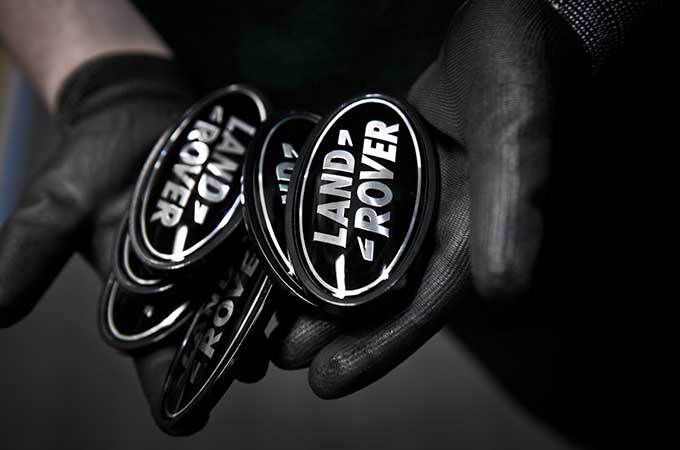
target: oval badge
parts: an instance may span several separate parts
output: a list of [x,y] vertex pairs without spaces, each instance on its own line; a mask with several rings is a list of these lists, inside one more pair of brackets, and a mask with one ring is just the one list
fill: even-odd
[[146,295],[166,293],[172,291],[176,287],[175,283],[168,280],[160,273],[155,273],[141,262],[131,247],[128,229],[128,221],[126,216],[122,221],[113,251],[113,272],[117,280],[124,289],[129,292],[135,294]]
[[129,292],[122,287],[114,277],[110,276],[102,295],[99,308],[99,326],[101,334],[107,343],[118,350],[130,351],[137,350],[157,344],[180,329],[190,320],[194,309],[188,299],[177,296],[140,295]]
[[288,196],[290,179],[299,153],[320,117],[307,112],[292,112],[275,117],[262,127],[252,144],[245,161],[243,179],[244,216],[246,227],[254,244],[273,279],[285,290],[294,296],[306,302],[310,303],[303,289],[296,278],[287,251],[285,237],[285,207]]
[[137,184],[132,200],[129,224],[132,246],[145,265],[162,270],[173,270],[186,267],[210,254],[216,247],[227,242],[241,224],[240,193],[241,170],[247,148],[257,129],[267,116],[269,107],[261,95],[252,89],[241,85],[232,85],[208,96],[184,114],[177,127],[163,135],[147,160]]
[[333,312],[364,304],[406,288],[406,276],[416,265],[417,257],[431,226],[438,200],[439,172],[436,155],[416,114],[410,107],[392,98],[381,95],[367,95],[348,102],[329,115],[317,128],[306,144],[294,173],[286,213],[286,238],[295,272],[304,287]]
[[191,424],[204,421],[211,410],[226,391],[235,378],[239,355],[245,350],[248,337],[264,330],[272,309],[267,300],[271,288],[271,284],[254,252],[250,248],[240,253],[238,263],[229,268],[220,282],[216,283],[214,290],[199,307],[181,345],[174,358],[166,377],[161,407],[165,424],[169,430],[191,428]]

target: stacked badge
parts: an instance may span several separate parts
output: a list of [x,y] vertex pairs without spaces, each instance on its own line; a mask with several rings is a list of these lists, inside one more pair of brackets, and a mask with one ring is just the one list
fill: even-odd
[[439,172],[436,155],[415,111],[401,102],[383,95],[367,95],[352,100],[340,106],[320,123],[306,143],[294,172],[285,217],[286,244],[297,279],[306,291],[305,296],[327,311],[340,314],[376,309],[376,304],[389,308],[389,302],[408,298],[407,292],[418,285],[424,260],[421,250],[430,231],[438,202]]
[[290,183],[300,151],[315,126],[320,120],[319,116],[305,112],[292,112],[275,116],[255,139],[252,151],[248,153],[244,167],[243,186],[244,214],[247,230],[270,274],[282,291],[289,294],[307,304],[316,305],[316,301],[310,298],[295,275],[285,238],[285,211],[290,189]]
[[127,219],[122,225],[114,250],[114,270],[106,286],[99,312],[103,337],[117,349],[133,351],[177,338],[178,350],[165,380],[160,414],[162,427],[170,433],[187,433],[201,425],[233,381],[240,361],[245,360],[250,337],[262,333],[275,308],[285,308],[294,301],[338,316],[360,311],[375,315],[408,297],[409,290],[418,285],[427,252],[423,252],[438,201],[439,172],[436,155],[415,112],[404,103],[383,95],[366,95],[345,103],[324,118],[305,112],[278,113],[271,117],[267,101],[256,91],[243,85],[231,85],[200,101],[160,138],[149,157],[138,180]]
[[185,113],[174,127],[168,129],[161,137],[152,151],[138,180],[132,199],[128,220],[123,222],[113,253],[113,273],[106,286],[100,311],[100,323],[103,336],[112,346],[124,350],[136,350],[157,343],[172,334],[188,321],[203,295],[212,288],[212,283],[229,270],[228,263],[221,261],[224,248],[242,245],[243,230],[240,197],[240,177],[245,153],[258,127],[266,120],[270,108],[259,92],[242,85],[233,85],[209,95]]

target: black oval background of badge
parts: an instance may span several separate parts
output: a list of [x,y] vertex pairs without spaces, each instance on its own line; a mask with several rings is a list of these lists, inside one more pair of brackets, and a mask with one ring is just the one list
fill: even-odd
[[101,335],[109,345],[119,350],[128,351],[140,350],[157,344],[179,330],[188,323],[192,316],[194,308],[189,300],[177,296],[139,295],[126,291],[118,282],[112,274],[108,280],[103,292],[99,307],[99,327]]
[[243,182],[244,214],[246,227],[254,245],[273,280],[287,292],[307,303],[316,304],[307,299],[308,296],[295,277],[289,258],[285,238],[285,204],[287,199],[290,179],[297,158],[306,140],[320,119],[317,115],[307,112],[291,112],[274,116],[262,127],[252,144],[244,163]]
[[[304,287],[322,302],[321,306],[330,312],[341,313],[358,306],[371,304],[376,299],[389,297],[410,288],[407,276],[424,259],[417,257],[431,228],[438,202],[439,170],[436,154],[416,112],[404,103],[381,94],[372,94],[356,98],[342,105],[323,120],[306,143],[294,172],[286,212],[286,240],[295,272]],[[378,166],[372,167],[361,161],[368,122],[378,120],[389,126],[399,123],[398,139],[395,162],[369,154],[370,160],[393,172],[393,180],[362,176],[361,172],[375,172]],[[346,211],[347,225],[346,248],[313,240],[316,232],[340,236],[340,224],[316,212],[319,205],[347,201],[351,203]],[[390,212],[390,219],[381,225],[389,227],[389,237],[355,227],[355,214],[360,207],[373,208],[378,216]],[[358,191],[363,182],[377,182],[385,183],[393,193],[390,204],[375,207],[359,200]],[[323,161],[328,153],[335,150],[348,151],[354,156],[354,165],[352,173],[335,170],[323,170]],[[346,176],[351,178],[350,197],[320,194],[321,185],[330,185],[330,180],[320,180],[324,173],[334,176]],[[362,255],[370,253],[368,240],[373,241],[373,261],[366,261]],[[335,294],[343,284],[338,282],[337,273],[342,273],[344,280],[344,296]],[[389,142],[368,137],[372,147],[379,141],[387,150]],[[379,199],[378,190],[368,189],[363,191]],[[421,179],[418,194],[418,177],[420,173]]]
[[134,294],[147,295],[166,293],[172,291],[176,286],[174,283],[166,279],[163,274],[155,273],[141,262],[132,248],[128,231],[128,220],[126,216],[121,223],[113,251],[113,272],[120,285],[127,291]]
[[[240,201],[240,179],[244,156],[256,130],[266,118],[270,109],[267,101],[254,89],[241,85],[231,85],[209,95],[187,111],[174,129],[168,130],[160,139],[147,160],[135,188],[130,211],[129,230],[134,251],[144,264],[159,270],[175,270],[184,268],[206,257],[218,246],[227,243],[241,224],[242,215]],[[225,181],[224,177],[211,176],[216,172],[210,164],[220,157],[223,164],[230,167],[227,194],[219,202],[208,201],[200,196],[201,184],[200,179]],[[181,149],[191,141],[194,149],[184,154],[197,158],[200,153],[196,148],[204,148],[200,140],[208,141],[209,155],[206,161],[194,165],[186,164],[179,166]],[[161,201],[170,202],[173,208],[183,205],[180,222],[173,226],[162,226],[164,214],[159,214]],[[161,197],[169,182],[188,188],[190,192],[187,199],[183,201],[178,197],[168,199],[169,195]],[[197,131],[199,121],[217,126],[220,132],[214,135]],[[181,177],[175,172],[179,167],[198,171]],[[182,252],[175,251],[175,243],[184,241]],[[214,194],[216,190],[204,189]],[[201,131],[210,127],[203,125]]]
[[[180,347],[176,354],[166,377],[161,407],[163,417],[169,432],[184,428],[191,428],[190,424],[203,422],[234,380],[240,352],[247,348],[244,344],[249,336],[263,330],[273,311],[267,299],[272,285],[253,249],[246,249],[239,260],[228,271],[221,282],[217,284],[218,289],[199,307]],[[240,297],[233,294],[238,291],[239,281],[244,289]]]

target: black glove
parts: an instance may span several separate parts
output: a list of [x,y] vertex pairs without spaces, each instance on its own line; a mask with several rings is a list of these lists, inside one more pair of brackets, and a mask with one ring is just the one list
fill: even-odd
[[511,299],[523,296],[530,290],[544,231],[543,213],[551,154],[558,140],[559,124],[569,119],[570,106],[580,96],[591,75],[591,63],[575,34],[551,6],[541,0],[471,0],[460,9],[453,20],[439,58],[417,81],[408,97],[430,125],[441,163],[441,195],[434,250],[420,287],[412,300],[402,309],[388,313],[379,321],[348,324],[307,314],[279,314],[281,323],[272,336],[274,362],[284,368],[301,368],[311,363],[308,379],[313,390],[319,397],[332,398],[349,394],[380,378],[419,348],[446,323],[459,300],[472,294],[471,277],[477,292],[487,299]]
[[32,174],[16,208],[3,226],[0,236],[0,325],[9,326],[29,313],[73,253],[80,252],[102,277],[106,277],[110,269],[112,244],[117,227],[129,201],[131,189],[146,157],[158,137],[190,101],[187,90],[174,64],[167,60],[141,55],[122,55],[103,58],[86,64],[67,79],[61,91],[56,116],[60,131],[59,142],[44,159],[46,163]]
[[[175,64],[171,61],[145,55],[116,55],[98,59],[84,65],[66,80],[60,95],[56,117],[60,131],[60,141],[46,160],[46,164],[33,173],[16,209],[3,226],[0,236],[0,325],[9,326],[28,314],[70,257],[76,252],[82,254],[105,281],[110,271],[112,245],[121,219],[128,205],[132,189],[143,164],[158,137],[190,104],[192,97]],[[159,420],[161,388],[177,342],[171,342],[162,348],[135,355],[139,375],[155,418]],[[243,371],[241,378],[250,382],[263,376],[267,366],[266,361]]]

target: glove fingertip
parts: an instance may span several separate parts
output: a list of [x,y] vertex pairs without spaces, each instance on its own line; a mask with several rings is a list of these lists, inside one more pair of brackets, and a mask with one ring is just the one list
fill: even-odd
[[492,262],[487,258],[482,257],[480,258],[473,258],[472,270],[475,287],[482,298],[491,302],[509,303],[526,295],[530,289],[531,285],[531,274],[532,270],[530,265],[512,261]]
[[12,326],[22,320],[32,309],[37,302],[33,300],[29,301],[17,301],[12,298],[15,297],[5,290],[3,285],[0,285],[0,328],[7,328]]
[[0,327],[8,327],[18,322],[30,313],[71,256],[72,250],[68,242],[56,235],[52,236],[43,227],[31,227],[12,216],[2,229],[0,236]]
[[299,353],[299,347],[295,341],[291,339],[291,333],[289,329],[285,329],[279,325],[272,333],[269,339],[270,358],[273,364],[277,367],[284,370],[297,370],[309,366],[312,356]]
[[322,351],[312,362],[308,374],[308,382],[310,387],[317,397],[327,400],[340,398],[353,393],[360,389],[364,385],[357,383],[351,371],[347,370],[343,358],[336,354],[330,357],[325,356]]
[[335,321],[306,316],[302,316],[292,322],[280,324],[272,333],[269,339],[270,351],[272,360],[277,367],[286,370],[294,370],[308,367],[317,353],[338,336],[341,330],[341,325]]

